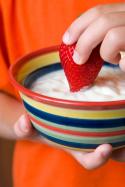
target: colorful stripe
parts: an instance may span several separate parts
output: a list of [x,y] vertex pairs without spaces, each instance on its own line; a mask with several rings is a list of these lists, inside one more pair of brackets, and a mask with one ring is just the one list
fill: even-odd
[[17,81],[21,83],[24,81],[27,76],[28,75],[34,71],[40,68],[48,65],[53,64],[57,62],[59,62],[59,55],[57,51],[55,52],[56,51],[45,54],[40,55],[34,58],[28,60],[27,63],[23,64],[23,65],[19,70],[17,77]]
[[112,132],[123,131],[125,130],[125,126],[110,128],[92,128],[94,129],[88,128],[81,128],[77,126],[76,127],[68,126],[67,124],[63,125],[61,125],[45,120],[38,117],[34,115],[28,111],[27,111],[30,118],[36,119],[38,121],[43,124],[46,124],[48,126],[54,127],[64,130],[62,129],[66,130],[70,130],[78,132],[96,132],[94,133],[98,132],[102,132],[100,133],[104,132],[104,133],[108,132]]
[[125,135],[125,130],[116,131],[108,132],[85,132],[77,131],[62,129],[58,127],[59,128],[52,126],[50,126],[44,123],[43,123],[40,121],[36,119],[31,116],[30,115],[30,120],[40,126],[45,128],[49,130],[55,131],[55,132],[63,134],[70,135],[85,137],[110,137],[114,136]]
[[[60,147],[60,146],[65,149],[68,149],[82,152],[91,152],[95,150],[95,148],[91,148],[87,149],[83,148],[78,148],[66,146],[61,144],[61,145],[55,142],[53,142],[53,141],[46,138],[46,140],[44,141],[49,142],[47,143],[56,147]],[[118,150],[116,149],[124,148],[125,146],[125,144],[122,145],[117,147],[113,147],[113,150]],[[43,137],[41,134],[41,139],[43,139]]]
[[[98,147],[99,144],[86,144],[74,142],[70,142],[56,138],[48,135],[38,130],[39,134],[48,139],[54,142],[55,142],[60,145],[60,144],[66,146],[74,148],[87,149],[96,149],[94,148]],[[125,141],[120,141],[122,142],[113,143],[109,143],[114,147],[124,146],[125,145]]]
[[33,107],[34,106],[31,106],[27,103],[24,101],[24,105],[27,110],[31,113],[40,118],[48,121],[53,122],[60,125],[64,125],[67,124],[68,126],[72,126],[76,127],[75,126],[83,128],[109,128],[114,127],[125,126],[125,118],[111,119],[108,120],[104,118],[103,120],[97,120],[81,119],[66,117],[54,115],[43,111]]
[[125,134],[123,135],[112,137],[105,137],[107,138],[103,137],[84,137],[71,135],[63,134],[47,129],[42,126],[40,126],[34,122],[32,121],[31,121],[34,127],[38,130],[49,135],[50,136],[58,138],[62,140],[65,140],[71,142],[83,143],[90,144],[95,144],[93,143],[101,144],[106,143],[119,142],[123,140],[125,140]]
[[25,102],[31,106],[35,107],[33,108],[38,108],[38,109],[48,113],[62,116],[75,118],[84,119],[82,118],[87,119],[102,119],[106,118],[104,119],[119,118],[124,118],[125,116],[125,107],[124,109],[114,110],[108,110],[108,113],[107,110],[95,110],[97,111],[91,110],[80,110],[76,109],[72,110],[74,109],[61,108],[49,105],[42,103],[41,103],[30,98],[22,94],[21,95],[21,96],[24,101]]

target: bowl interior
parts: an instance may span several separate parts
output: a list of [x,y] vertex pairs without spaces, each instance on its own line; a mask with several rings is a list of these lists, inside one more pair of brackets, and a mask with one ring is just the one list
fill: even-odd
[[[31,80],[30,75],[33,74],[33,79],[37,78],[41,72],[42,71],[42,74],[44,74],[48,71],[47,68],[49,65],[49,71],[52,64],[52,66],[51,70],[53,71],[56,69],[60,68],[60,60],[58,50],[58,46],[54,47],[52,47],[45,49],[40,50],[25,56],[19,60],[18,61],[18,62],[11,67],[10,72],[11,81],[18,91],[23,93],[31,97],[41,101],[48,102],[52,102],[53,104],[58,103],[63,105],[67,105],[67,104],[73,107],[83,106],[86,107],[97,107],[99,108],[103,106],[105,107],[123,105],[121,106],[125,105],[125,101],[121,100],[122,101],[118,101],[98,102],[93,102],[71,101],[62,99],[54,98],[42,95],[34,92],[28,89]],[[116,66],[112,65],[106,63],[106,65],[115,67]],[[41,70],[39,72],[36,76],[35,74],[36,70],[37,72],[39,70]],[[44,69],[42,70],[39,69]]]
[[[32,72],[36,73],[34,72],[40,68],[43,68],[45,69],[43,70],[44,72],[46,68],[43,67],[47,67],[48,65],[55,64],[59,63],[59,56],[57,51],[55,51],[53,52],[42,54],[41,55],[34,57],[36,58],[27,59],[26,63],[23,63],[23,60],[22,63],[21,62],[20,67],[15,68],[15,78],[18,83],[22,85],[24,85],[24,81],[26,80],[27,76],[31,74]],[[25,59],[24,60],[25,62]]]

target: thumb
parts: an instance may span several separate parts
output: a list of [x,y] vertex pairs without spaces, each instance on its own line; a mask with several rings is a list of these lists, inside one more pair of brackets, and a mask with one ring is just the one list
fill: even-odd
[[23,115],[21,115],[21,116],[18,120],[14,125],[14,133],[16,134],[17,138],[21,139],[22,138],[27,138],[34,135],[36,133],[32,126],[30,121],[27,115],[25,114]]
[[107,144],[103,144],[98,147],[92,152],[86,153],[88,152],[83,152],[71,150],[69,151],[72,156],[85,168],[89,170],[95,169],[100,167],[106,163],[110,156],[112,152],[112,148],[111,145]]
[[[125,72],[125,56],[123,57],[122,57],[119,63],[119,65],[121,69],[121,70]],[[124,55],[125,55],[125,54],[124,53]]]

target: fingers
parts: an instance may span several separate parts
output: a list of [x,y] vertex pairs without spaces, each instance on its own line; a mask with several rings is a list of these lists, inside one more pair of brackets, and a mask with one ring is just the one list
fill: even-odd
[[123,148],[113,151],[111,158],[112,156],[112,160],[113,159],[117,161],[124,162],[125,160],[125,148]]
[[70,44],[68,45],[75,43],[77,41],[81,34],[88,26],[91,22],[98,18],[99,15],[100,17],[101,12],[100,7],[99,9],[99,5],[98,7],[94,8],[91,9],[86,12],[76,19],[67,30],[63,36],[63,42],[66,44]]
[[[71,44],[77,42],[73,57],[74,61],[78,64],[82,64],[86,62],[88,59],[93,49],[94,48],[100,43],[104,40],[108,32],[114,28],[120,27],[124,27],[125,25],[125,11],[124,13],[125,7],[125,3],[117,3],[113,4],[105,5],[95,7],[89,10],[75,20],[67,30],[63,37],[63,42],[67,44]],[[114,56],[111,63],[117,63],[120,59],[120,54],[115,54],[115,58]],[[109,47],[109,51],[110,53],[110,49]],[[108,59],[110,59],[107,55]],[[103,51],[102,54],[103,56]]]
[[17,137],[17,138],[21,139],[19,138],[27,138],[34,135],[36,133],[32,127],[27,115],[22,115],[15,124],[14,126],[14,130],[15,134]]
[[81,165],[87,169],[91,170],[99,167],[103,165],[109,158],[112,152],[112,147],[108,144],[103,144],[105,145],[101,145],[93,152],[89,153],[74,151],[73,150],[68,152],[73,155],[71,156],[75,157],[75,158]]
[[[109,31],[106,35],[102,43],[100,50],[101,57],[106,61],[112,63],[116,64],[119,63],[119,62],[121,58],[120,51],[125,50],[125,27],[117,27],[119,28],[114,28]],[[124,65],[122,61],[121,62],[121,67],[122,65],[124,70]]]
[[119,65],[121,69],[121,70],[125,72],[125,57],[124,57],[120,60]]
[[88,59],[93,49],[94,48],[100,43],[103,41],[107,33],[113,28],[118,27],[123,25],[124,27],[125,23],[125,13],[121,12],[119,13],[106,14],[101,17],[88,26],[88,27],[80,36],[77,42],[74,55],[73,56],[74,61],[78,64],[82,64],[86,62]]
[[72,44],[76,42],[80,36],[83,31],[95,20],[104,14],[112,12],[123,11],[125,10],[125,3],[114,3],[116,4],[100,5],[99,5],[95,7],[90,9],[83,14],[72,23],[65,33],[63,37],[63,42],[66,44]]

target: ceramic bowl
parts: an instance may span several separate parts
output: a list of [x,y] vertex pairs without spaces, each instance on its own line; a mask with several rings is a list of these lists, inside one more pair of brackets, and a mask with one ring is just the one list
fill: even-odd
[[96,148],[99,144],[110,143],[113,147],[115,149],[125,146],[125,100],[105,102],[81,102],[59,99],[50,97],[40,94],[35,93],[28,88],[31,82],[41,75],[41,76],[50,72],[55,71],[61,68],[59,56],[58,51],[58,47],[52,47],[40,50],[32,53],[21,58],[18,62],[11,66],[10,71],[10,77],[11,81],[14,86],[19,92],[28,115],[34,128],[36,129],[41,136],[58,145],[72,149],[84,150],[85,151],[90,151]]

